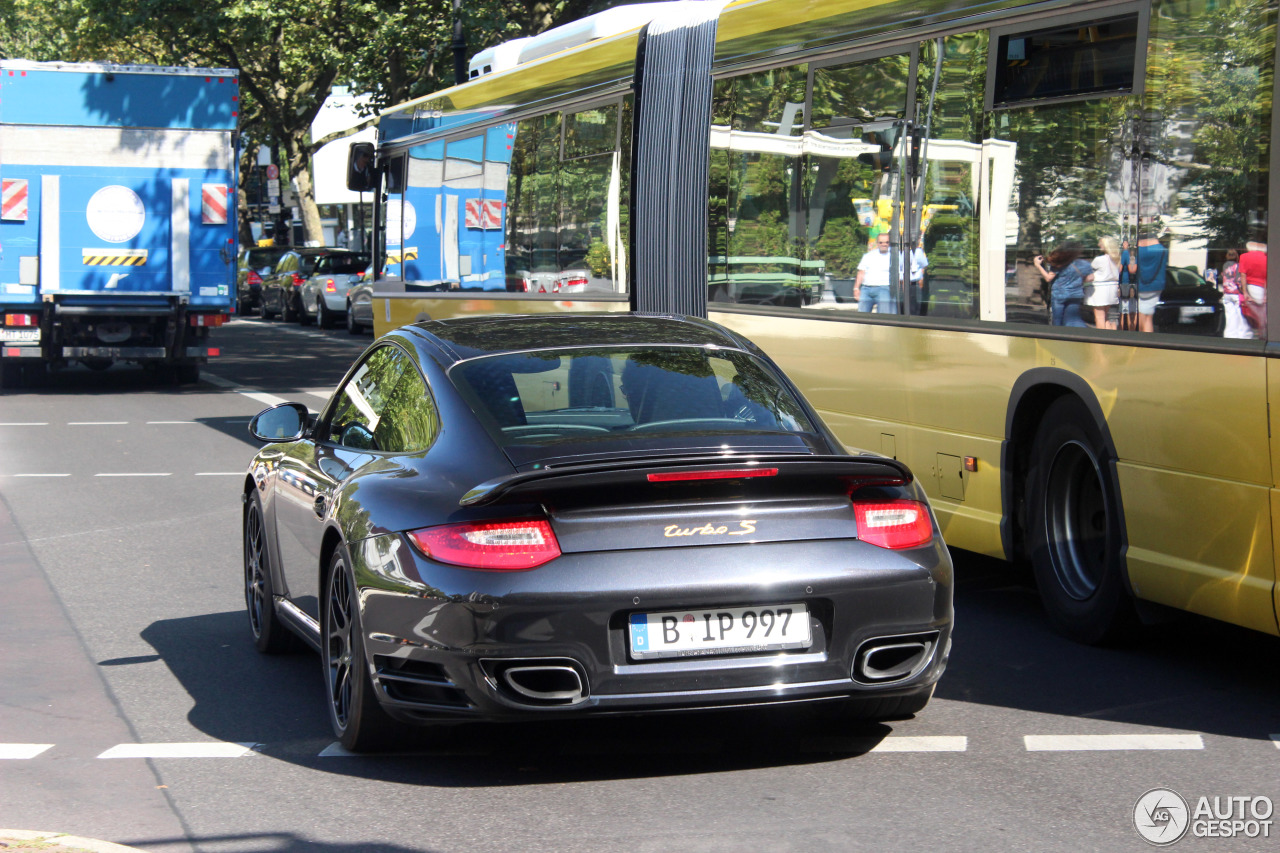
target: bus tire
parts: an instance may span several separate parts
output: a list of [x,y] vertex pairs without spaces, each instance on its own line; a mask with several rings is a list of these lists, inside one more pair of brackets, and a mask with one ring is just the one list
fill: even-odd
[[1053,627],[1068,638],[1087,644],[1107,644],[1130,636],[1138,621],[1124,578],[1121,558],[1122,528],[1119,492],[1098,426],[1082,402],[1074,396],[1064,396],[1048,406],[1032,444],[1027,482],[1027,544],[1040,597]]

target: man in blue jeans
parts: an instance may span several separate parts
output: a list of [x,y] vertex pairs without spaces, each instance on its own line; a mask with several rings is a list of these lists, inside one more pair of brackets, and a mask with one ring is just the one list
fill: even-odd
[[876,237],[876,249],[865,253],[858,265],[854,288],[854,297],[858,300],[859,312],[870,312],[874,306],[877,313],[896,313],[897,309],[891,277],[890,237],[888,233],[882,233]]

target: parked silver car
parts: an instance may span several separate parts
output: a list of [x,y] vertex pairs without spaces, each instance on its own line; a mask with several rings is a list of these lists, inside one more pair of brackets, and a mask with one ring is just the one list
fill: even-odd
[[318,257],[313,271],[299,288],[300,322],[304,325],[316,320],[322,328],[335,328],[347,310],[347,294],[354,283],[358,283],[370,261],[370,255],[364,253],[338,252]]

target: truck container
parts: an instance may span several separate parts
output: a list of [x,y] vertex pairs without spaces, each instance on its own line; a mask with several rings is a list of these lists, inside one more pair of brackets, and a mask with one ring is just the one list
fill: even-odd
[[141,364],[179,382],[197,382],[201,365],[218,351],[209,345],[209,330],[226,322],[235,310],[238,75],[235,70],[0,60],[0,179],[4,188],[0,221],[0,380],[9,387],[77,362],[99,370],[119,361]]

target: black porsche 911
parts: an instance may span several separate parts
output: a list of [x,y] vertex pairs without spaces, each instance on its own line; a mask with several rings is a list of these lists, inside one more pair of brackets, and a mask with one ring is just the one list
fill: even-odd
[[424,321],[383,336],[362,355],[317,416],[292,402],[263,411],[249,425],[256,438],[270,442],[253,458],[244,486],[245,593],[253,636],[262,652],[283,652],[299,636],[322,654],[331,723],[343,746],[355,751],[393,744],[400,724],[707,708],[829,700],[852,718],[885,719],[912,715],[925,706],[947,662],[952,618],[952,566],[926,499],[906,467],[891,458],[847,452],[774,363],[750,341],[711,322],[687,318],[601,314]]

